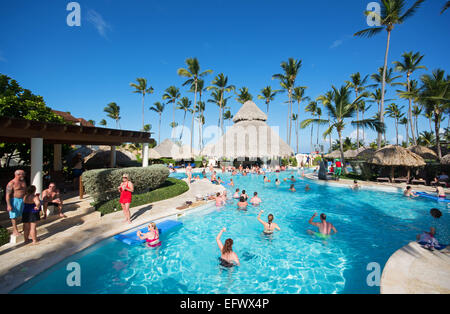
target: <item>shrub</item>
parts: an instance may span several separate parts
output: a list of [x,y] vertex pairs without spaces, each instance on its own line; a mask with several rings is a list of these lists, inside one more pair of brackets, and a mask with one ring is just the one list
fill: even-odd
[[122,181],[122,175],[126,173],[129,174],[130,181],[132,181],[134,185],[134,190],[136,194],[143,193],[156,189],[165,182],[169,175],[169,171],[165,166],[159,165],[154,165],[144,168],[140,167],[119,169],[104,169],[90,170],[83,173],[82,178],[84,187],[87,193],[92,197],[93,197],[95,202],[102,202],[118,198],[120,195],[118,187]]
[[10,237],[9,233],[5,227],[0,226],[0,246],[1,246],[5,244],[9,243],[10,239]]
[[314,158],[313,163],[314,166],[320,165],[320,163],[322,160],[323,159],[319,156],[318,156]]
[[[130,207],[134,207],[152,203],[163,200],[171,198],[179,195],[189,190],[189,188],[186,182],[172,178],[168,178],[158,189],[145,193],[141,194],[133,195],[132,200]],[[97,211],[100,211],[102,215],[114,212],[114,209],[121,210],[121,206],[118,198],[116,199],[101,203],[98,203],[94,205]]]
[[289,160],[290,165],[293,167],[297,167],[298,163],[296,157],[291,157]]

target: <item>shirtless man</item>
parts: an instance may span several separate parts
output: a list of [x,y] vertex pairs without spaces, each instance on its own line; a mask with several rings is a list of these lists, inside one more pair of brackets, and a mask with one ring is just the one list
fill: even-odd
[[436,192],[438,197],[441,198],[445,199],[446,198],[446,194],[443,188],[443,187],[438,185],[437,187],[436,185]]
[[23,199],[26,193],[25,171],[21,170],[17,170],[14,174],[15,175],[14,179],[9,182],[6,187],[6,195],[5,195],[7,206],[7,210],[12,223],[13,231],[13,236],[19,236],[16,219],[22,216],[22,214],[24,203]]
[[319,228],[319,232],[315,232],[310,230],[306,230],[309,234],[318,236],[320,238],[324,239],[328,239],[331,234],[331,231],[333,231],[335,235],[337,232],[336,228],[330,223],[326,221],[326,215],[322,213],[320,216],[321,223],[312,222],[317,215],[317,213],[313,213],[315,214],[310,218],[309,223],[310,224]]
[[253,205],[260,205],[262,201],[258,196],[258,193],[256,192],[254,192],[254,196],[251,198],[250,203]]
[[67,217],[62,213],[63,202],[61,199],[59,189],[57,189],[55,183],[51,182],[53,183],[50,183],[48,189],[44,190],[42,194],[43,203],[44,211],[44,217],[42,218],[46,219],[47,215],[47,209],[49,205],[52,205],[58,208],[59,215],[62,219]]
[[414,192],[413,191],[411,187],[412,186],[407,186],[407,187],[403,194],[405,195],[403,196],[410,197],[417,197],[418,195]]

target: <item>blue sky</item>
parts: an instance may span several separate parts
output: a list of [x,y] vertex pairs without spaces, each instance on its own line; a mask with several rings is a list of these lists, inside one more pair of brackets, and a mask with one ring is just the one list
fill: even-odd
[[[185,79],[178,76],[176,72],[188,57],[197,57],[203,70],[210,69],[215,72],[205,79],[208,85],[216,74],[223,73],[229,77],[229,82],[237,87],[247,86],[261,109],[265,110],[264,102],[256,99],[262,87],[269,85],[278,89],[278,82],[271,79],[272,75],[281,72],[280,63],[291,57],[302,60],[303,65],[296,83],[300,86],[308,86],[307,95],[314,98],[330,89],[331,85],[342,86],[351,74],[359,71],[362,75],[373,74],[383,63],[386,41],[386,32],[370,39],[352,37],[355,32],[368,27],[363,12],[370,1],[351,0],[345,1],[332,1],[214,0],[206,1],[100,0],[78,1],[81,7],[81,27],[69,27],[66,23],[68,1],[59,0],[29,1],[20,0],[10,1],[0,0],[0,72],[14,78],[23,86],[43,96],[48,106],[58,110],[69,111],[75,116],[99,121],[107,116],[102,110],[109,102],[116,102],[121,108],[121,125],[123,129],[139,130],[141,123],[141,97],[133,93],[129,83],[140,77],[146,77],[156,92],[146,98],[145,121],[153,126],[152,131],[158,132],[158,116],[147,109],[156,101],[160,101],[165,89],[171,85],[181,86]],[[445,0],[428,0],[413,17],[393,30],[389,62],[399,60],[402,52],[417,51],[425,55],[423,62],[429,71],[419,71],[414,78],[439,67],[448,72],[450,63],[448,56],[449,45],[450,12],[439,15]],[[285,94],[280,94],[271,105],[268,124],[280,127],[280,135],[284,140],[287,110]],[[170,136],[169,124],[172,120],[172,107],[167,105],[162,124],[161,139]],[[217,125],[218,109],[214,104],[207,104],[206,125]],[[300,132],[301,151],[309,151],[310,129]],[[392,120],[388,118],[388,140],[395,142],[395,130]],[[241,107],[234,97],[230,104],[233,115]],[[427,120],[420,118],[420,131],[429,130]],[[183,96],[194,97],[186,88],[181,88]],[[388,98],[396,98],[392,87],[388,92]],[[344,135],[349,136],[354,130],[349,125]],[[177,121],[181,123],[183,112],[176,113]],[[366,116],[374,115],[375,104]],[[370,139],[376,138],[374,132],[367,132]],[[408,102],[397,100],[397,104],[406,106]],[[110,127],[114,126],[113,120],[107,119]],[[301,120],[310,116],[302,112]],[[402,126],[399,133],[404,136],[405,131]]]

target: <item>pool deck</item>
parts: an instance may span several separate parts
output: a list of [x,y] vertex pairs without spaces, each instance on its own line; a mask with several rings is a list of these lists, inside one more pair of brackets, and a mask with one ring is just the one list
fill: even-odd
[[[132,224],[125,224],[122,210],[101,217],[98,212],[93,211],[91,206],[92,198],[86,198],[82,200],[74,199],[65,200],[66,204],[76,201],[79,208],[71,213],[63,212],[69,217],[65,219],[54,219],[51,223],[54,227],[48,227],[44,236],[40,236],[38,245],[18,243],[20,244],[7,244],[0,247],[0,294],[8,293],[35,276],[68,257],[98,242],[151,221],[173,216],[178,216],[201,206],[214,203],[214,201],[202,201],[196,202],[196,196],[224,191],[224,186],[212,184],[207,178],[190,184],[190,190],[176,197],[146,205],[130,208]],[[193,206],[184,210],[175,209],[182,205],[187,201],[194,202]]]
[[[381,279],[380,294],[450,294],[450,250],[447,248],[441,251],[430,251],[421,247],[417,242],[412,242],[398,250],[391,256],[384,267]],[[381,183],[358,181],[359,185],[363,188],[399,192],[403,191],[408,186],[404,183]],[[338,181],[319,181],[323,184],[327,184],[344,187],[348,187],[354,184],[352,180],[341,179]],[[412,186],[414,191],[434,192],[434,188],[426,186]],[[305,178],[318,181],[317,175],[313,174],[306,174]],[[450,189],[444,189],[447,195]]]

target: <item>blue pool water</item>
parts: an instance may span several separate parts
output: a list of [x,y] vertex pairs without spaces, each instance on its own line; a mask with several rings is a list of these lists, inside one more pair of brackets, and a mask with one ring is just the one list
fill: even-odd
[[[415,239],[415,235],[436,225],[438,231],[437,238],[444,243],[450,243],[450,215],[446,205],[428,200],[403,198],[401,194],[366,190],[356,192],[344,187],[333,187],[303,180],[295,173],[297,193],[288,192],[289,182],[284,182],[278,188],[272,183],[264,184],[261,176],[254,175],[233,177],[237,187],[246,190],[250,196],[257,190],[264,203],[258,208],[250,206],[247,211],[238,211],[234,200],[222,208],[213,207],[189,214],[179,219],[183,225],[161,236],[163,244],[159,249],[149,249],[143,246],[131,247],[113,239],[106,240],[57,264],[14,291],[20,293],[253,293],[379,293],[379,287],[369,287],[365,281],[370,271],[365,269],[370,262],[377,262],[383,268],[391,254],[404,245]],[[223,269],[218,264],[219,251],[214,238],[223,226],[227,228],[223,241],[229,237],[234,240],[234,249],[241,261],[241,266],[233,269]],[[336,226],[338,233],[325,242],[307,234],[306,229],[315,229],[307,222],[314,212],[327,214],[328,220]],[[262,235],[262,225],[255,219],[260,209],[264,209],[263,220],[271,212],[282,230],[270,237]],[[66,285],[67,265],[72,261],[81,265],[81,287],[70,287]],[[428,212],[433,207],[439,208],[444,214],[440,220],[434,220]],[[281,179],[290,177],[290,171],[280,174]],[[309,192],[303,191],[306,184],[312,186]],[[231,175],[219,175],[227,181]],[[228,187],[230,197],[235,188]],[[273,183],[277,174],[270,174]],[[185,174],[175,174],[177,178]]]

